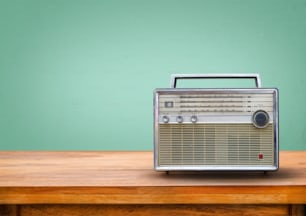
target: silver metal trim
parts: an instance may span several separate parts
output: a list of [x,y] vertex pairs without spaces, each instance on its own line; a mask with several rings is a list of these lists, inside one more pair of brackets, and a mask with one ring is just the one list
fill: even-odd
[[273,104],[275,112],[274,113],[274,138],[275,138],[274,142],[275,150],[274,154],[275,158],[275,167],[277,167],[276,171],[277,170],[279,169],[279,101],[278,90],[276,87],[274,90],[274,104]]
[[177,79],[213,79],[217,78],[217,79],[221,78],[232,79],[255,79],[256,86],[257,88],[261,88],[261,80],[259,74],[173,74],[171,75],[170,86],[172,88],[176,88]]
[[156,171],[276,171],[278,170],[278,166],[271,166],[266,165],[258,166],[244,166],[240,165],[235,167],[236,166],[210,166],[206,165],[208,166],[203,167],[205,166],[160,166],[155,168]]

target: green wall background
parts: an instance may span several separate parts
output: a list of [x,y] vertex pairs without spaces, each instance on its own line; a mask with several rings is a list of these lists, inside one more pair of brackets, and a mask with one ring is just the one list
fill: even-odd
[[[280,91],[280,149],[306,149],[306,14],[306,0],[300,0],[168,0],[108,0],[0,0],[0,149],[5,150],[149,150],[153,148],[153,88],[169,86],[170,73],[260,73],[264,87],[278,87]],[[182,87],[190,82],[180,81]]]

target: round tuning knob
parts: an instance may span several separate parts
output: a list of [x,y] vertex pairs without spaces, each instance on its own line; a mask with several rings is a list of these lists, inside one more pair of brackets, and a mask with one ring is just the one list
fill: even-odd
[[256,111],[253,115],[252,120],[255,127],[260,128],[264,128],[268,126],[269,120],[269,115],[266,111],[262,110],[260,110]]

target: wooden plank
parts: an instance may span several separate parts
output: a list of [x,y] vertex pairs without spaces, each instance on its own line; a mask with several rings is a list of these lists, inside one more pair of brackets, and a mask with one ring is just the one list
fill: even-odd
[[257,205],[190,205],[27,205],[22,207],[21,205],[20,216],[51,216],[58,215],[59,211],[61,216],[68,216],[72,215],[77,216],[89,215],[102,216],[114,216],[112,215],[121,216],[141,216],[158,215],[177,216],[190,215],[199,216],[224,215],[231,216],[244,215],[255,216],[259,215],[278,216],[288,216],[288,205],[265,205],[261,206]]
[[306,203],[306,188],[296,187],[235,187],[182,187],[145,187],[141,188],[137,187],[126,187],[122,188],[112,187],[105,188],[95,187],[68,187],[34,188],[4,188],[0,189],[0,203],[5,204],[26,204],[39,203],[76,204],[88,204],[92,203],[101,204],[161,204],[165,203],[172,204],[230,204],[234,203],[249,204],[301,204]]

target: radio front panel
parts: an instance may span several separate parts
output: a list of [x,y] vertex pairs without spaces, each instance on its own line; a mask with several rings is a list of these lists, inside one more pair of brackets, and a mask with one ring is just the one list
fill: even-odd
[[156,89],[154,97],[154,140],[155,156],[154,161],[156,170],[265,170],[276,170],[278,167],[278,100],[277,89],[266,89],[258,88],[256,89]]

